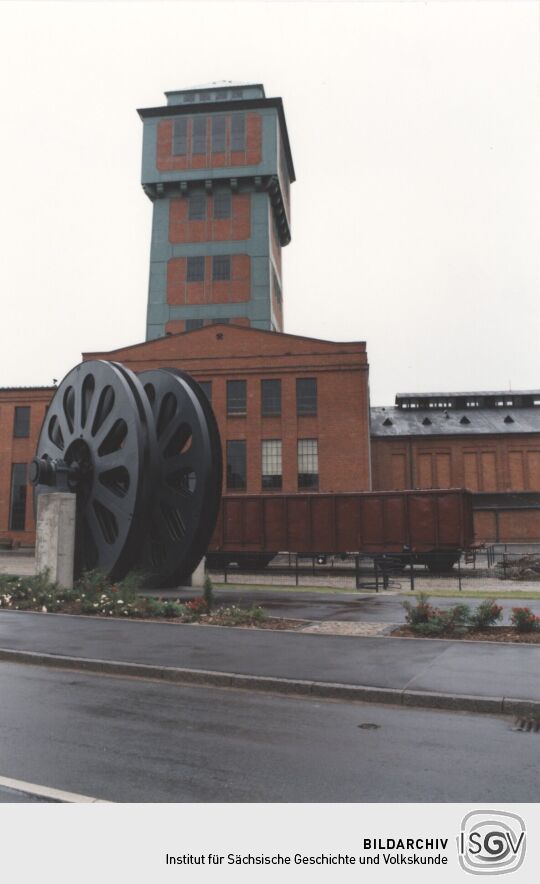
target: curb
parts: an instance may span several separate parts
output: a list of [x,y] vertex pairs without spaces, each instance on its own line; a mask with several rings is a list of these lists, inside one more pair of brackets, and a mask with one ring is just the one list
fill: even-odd
[[522,715],[540,715],[540,701],[522,698],[488,697],[460,694],[454,694],[304,680],[162,666],[85,658],[61,656],[44,653],[6,649],[0,648],[0,661],[47,666],[53,668],[74,670],[121,677],[143,678],[178,684],[231,688],[316,698],[378,703],[411,707],[430,708],[493,714]]

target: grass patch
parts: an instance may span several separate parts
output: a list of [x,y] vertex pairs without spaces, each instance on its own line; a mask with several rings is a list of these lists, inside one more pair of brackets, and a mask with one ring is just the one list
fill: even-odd
[[[467,598],[490,599],[527,599],[531,600],[540,599],[540,591],[528,590],[503,591],[485,590],[475,590],[463,589],[462,591],[456,590],[435,590],[429,589],[429,596],[440,598]],[[398,593],[401,596],[409,598],[417,597],[426,591],[416,590],[414,591],[402,591]]]

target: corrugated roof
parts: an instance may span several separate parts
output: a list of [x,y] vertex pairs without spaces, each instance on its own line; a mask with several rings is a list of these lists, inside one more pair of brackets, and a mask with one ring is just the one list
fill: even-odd
[[459,435],[466,436],[475,436],[481,434],[501,434],[508,435],[528,433],[540,433],[540,408],[477,408],[438,410],[432,409],[403,409],[395,406],[371,408],[371,435],[379,437]]

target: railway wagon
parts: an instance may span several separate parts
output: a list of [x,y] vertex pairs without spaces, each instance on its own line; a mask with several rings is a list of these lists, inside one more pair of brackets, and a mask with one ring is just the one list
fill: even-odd
[[434,570],[446,570],[459,559],[460,551],[474,545],[472,493],[459,489],[443,490],[378,492],[245,495],[230,495],[223,498],[217,524],[208,551],[209,564],[219,566],[235,561],[250,567],[265,565],[280,551],[320,555],[344,554],[389,555],[409,561],[412,553],[415,562],[424,562]]

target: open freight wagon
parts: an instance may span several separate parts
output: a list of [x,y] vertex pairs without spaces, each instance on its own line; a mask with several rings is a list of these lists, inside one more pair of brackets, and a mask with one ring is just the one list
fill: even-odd
[[407,563],[411,561],[426,564],[433,570],[448,570],[459,559],[460,553],[474,544],[472,493],[459,489],[445,490],[341,493],[337,494],[294,494],[232,495],[223,497],[219,517],[208,551],[208,563],[218,568],[232,562],[249,567],[264,567],[279,552],[313,555],[359,554],[376,556],[387,555]]

